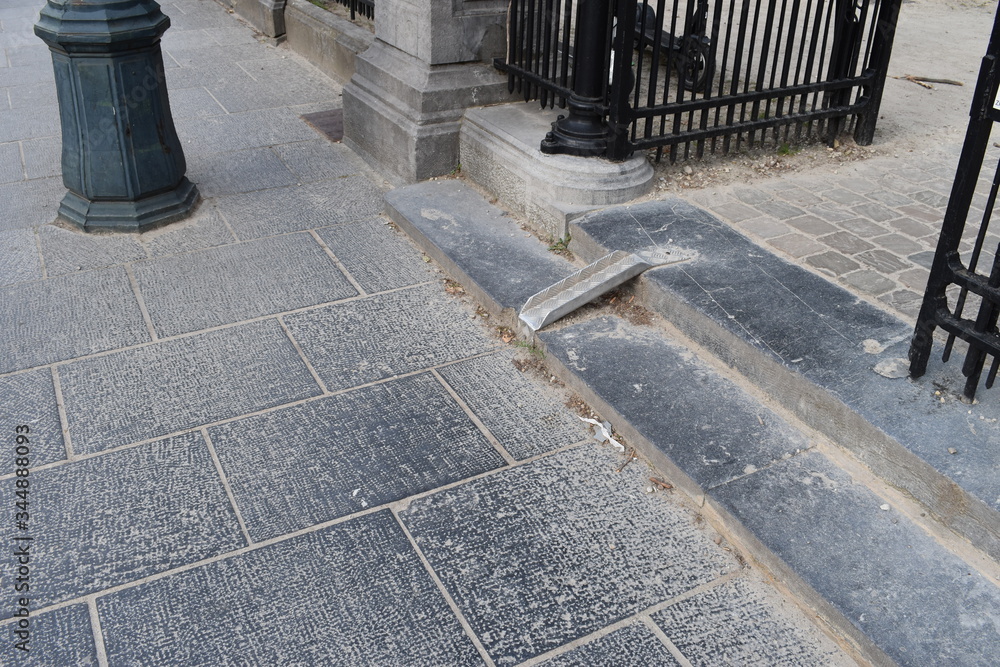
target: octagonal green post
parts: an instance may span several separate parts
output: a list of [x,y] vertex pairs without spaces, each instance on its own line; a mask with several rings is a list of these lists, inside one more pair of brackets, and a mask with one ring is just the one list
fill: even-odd
[[198,189],[185,176],[186,164],[170,112],[159,38],[169,26],[169,19],[154,0],[48,0],[33,31],[51,48],[62,129],[62,168],[64,184],[68,190],[58,214],[86,230],[142,231],[187,216],[199,199]]

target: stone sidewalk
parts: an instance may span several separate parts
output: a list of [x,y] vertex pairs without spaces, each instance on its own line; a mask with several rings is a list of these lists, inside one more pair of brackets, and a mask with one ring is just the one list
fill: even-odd
[[[59,175],[59,127],[48,51],[31,33],[39,1],[0,0],[0,413],[8,451],[0,456],[3,552],[0,562],[0,616],[3,664],[308,664],[793,665],[848,664],[852,661],[671,492],[653,489],[647,468],[594,441],[567,403],[571,395],[537,370],[531,352],[504,343],[468,300],[382,216],[382,184],[346,148],[328,141],[302,121],[301,114],[339,107],[340,88],[281,48],[267,47],[211,0],[183,0],[162,6],[174,24],[163,40],[172,107],[190,170],[205,199],[192,219],[143,235],[84,235],[52,223],[63,189]],[[30,492],[17,496],[15,428],[30,427]],[[31,652],[17,650],[20,598],[26,595]],[[19,537],[32,537],[26,562],[11,555]],[[26,578],[31,590],[15,594],[15,577]]]

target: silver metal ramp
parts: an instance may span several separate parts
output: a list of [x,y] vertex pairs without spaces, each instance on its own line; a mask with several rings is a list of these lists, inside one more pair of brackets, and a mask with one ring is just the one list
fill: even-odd
[[522,308],[519,317],[533,331],[537,331],[648,269],[689,259],[690,255],[672,251],[648,251],[630,252],[617,250],[530,297]]

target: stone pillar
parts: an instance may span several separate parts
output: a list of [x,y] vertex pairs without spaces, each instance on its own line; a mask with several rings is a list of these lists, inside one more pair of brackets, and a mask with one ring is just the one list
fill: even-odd
[[506,78],[492,67],[492,58],[503,56],[506,50],[506,28],[508,0],[379,0],[375,18],[375,43],[356,59],[356,71],[343,93],[345,142],[376,169],[399,183],[409,183],[452,172],[459,165],[459,132],[464,109],[509,100]]
[[232,8],[234,12],[250,24],[255,30],[277,42],[283,41],[286,30],[285,26],[284,15],[286,0],[222,0]]

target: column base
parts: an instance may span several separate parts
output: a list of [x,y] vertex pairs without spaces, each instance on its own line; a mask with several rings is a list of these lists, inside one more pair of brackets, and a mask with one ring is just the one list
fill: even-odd
[[187,217],[201,198],[196,186],[184,177],[175,189],[136,201],[104,200],[91,201],[71,191],[66,194],[61,203],[58,212],[59,216],[87,231],[111,231],[142,232]]

